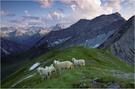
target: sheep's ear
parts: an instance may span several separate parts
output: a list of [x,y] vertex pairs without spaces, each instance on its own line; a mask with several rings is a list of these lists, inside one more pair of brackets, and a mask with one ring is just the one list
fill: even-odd
[[55,63],[58,64],[58,62]]
[[39,69],[39,72],[42,73],[42,71],[43,70]]

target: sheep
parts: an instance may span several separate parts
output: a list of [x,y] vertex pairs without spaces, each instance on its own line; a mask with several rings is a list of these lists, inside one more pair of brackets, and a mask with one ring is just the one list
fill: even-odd
[[61,70],[64,69],[72,69],[73,67],[73,63],[69,61],[64,61],[62,62],[54,60],[53,64],[54,66],[61,75]]
[[51,74],[50,70],[48,69],[50,68],[45,67],[47,68],[40,67],[38,68],[37,69],[37,70],[41,76],[42,80],[46,80],[50,78]]
[[56,72],[56,70],[54,66],[53,65],[52,63],[49,67],[51,71],[51,73]]
[[77,60],[74,58],[72,58],[72,60],[74,64],[76,67],[79,66],[85,66],[85,61],[83,59]]

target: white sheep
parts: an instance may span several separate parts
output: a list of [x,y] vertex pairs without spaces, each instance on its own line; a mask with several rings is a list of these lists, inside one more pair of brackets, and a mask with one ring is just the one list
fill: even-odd
[[62,62],[54,60],[53,64],[54,66],[61,75],[61,70],[64,69],[72,69],[73,67],[73,63],[69,61],[64,61]]
[[85,61],[83,59],[77,60],[74,58],[72,58],[72,60],[74,64],[76,67],[79,66],[85,66]]
[[51,71],[51,73],[57,72],[56,71],[56,70],[54,66],[53,65],[52,63],[49,67]]
[[41,76],[42,80],[46,80],[50,78],[51,74],[50,70],[48,69],[50,68],[45,67],[47,68],[40,67],[38,68],[37,69],[37,70]]

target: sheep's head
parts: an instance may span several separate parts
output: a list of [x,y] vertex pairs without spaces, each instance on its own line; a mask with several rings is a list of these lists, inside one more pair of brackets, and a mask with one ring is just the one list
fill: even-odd
[[37,70],[40,74],[42,72],[44,68],[42,67],[38,67]]
[[50,67],[53,67],[53,64],[51,64]]
[[59,63],[59,61],[57,61],[56,64],[57,66]]
[[46,66],[45,69],[49,68],[50,67]]
[[56,66],[56,62],[58,61],[54,60],[53,65],[55,68]]
[[53,63],[56,63],[57,61],[55,59]]
[[74,59],[76,58],[72,58],[72,61],[76,60]]
[[61,61],[57,60],[58,63]]
[[37,70],[38,71],[43,67],[38,67]]

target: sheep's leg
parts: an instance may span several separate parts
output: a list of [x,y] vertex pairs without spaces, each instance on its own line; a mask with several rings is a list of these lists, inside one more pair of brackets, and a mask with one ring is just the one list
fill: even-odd
[[72,66],[70,66],[69,69],[72,69]]
[[61,71],[59,73],[61,76]]
[[48,77],[47,75],[48,79],[50,79],[49,75]]
[[58,70],[60,75],[61,75],[61,68],[59,66]]
[[44,77],[41,76],[42,81],[44,81]]
[[54,72],[55,73],[57,73],[56,69]]
[[85,68],[86,68],[84,64],[83,66]]
[[43,79],[46,80],[46,78]]

